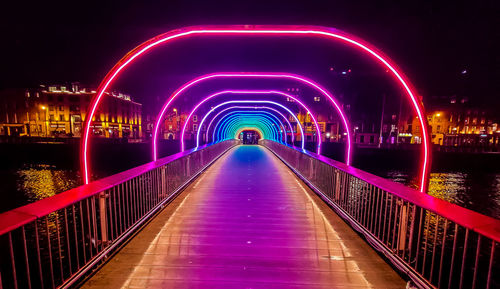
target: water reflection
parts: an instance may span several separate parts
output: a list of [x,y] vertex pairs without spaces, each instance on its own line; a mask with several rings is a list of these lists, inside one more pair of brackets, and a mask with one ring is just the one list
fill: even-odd
[[[500,173],[468,172],[437,172],[430,175],[429,188],[429,194],[436,197],[459,205],[496,218],[500,218]],[[385,175],[385,177],[394,181],[414,188],[418,188],[418,179],[405,172],[399,171],[388,171]]]
[[29,203],[46,198],[78,186],[79,184],[79,177],[77,172],[70,170],[57,169],[57,168],[47,165],[38,165],[36,166],[26,167],[16,171],[17,178],[17,191],[23,192],[27,202]]

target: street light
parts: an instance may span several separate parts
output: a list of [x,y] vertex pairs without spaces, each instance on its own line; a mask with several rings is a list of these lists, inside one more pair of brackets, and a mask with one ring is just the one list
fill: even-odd
[[45,120],[45,126],[46,130],[45,133],[45,137],[48,137],[48,124],[47,120],[48,122],[47,117],[47,107],[43,105],[42,104],[41,108],[44,112]]

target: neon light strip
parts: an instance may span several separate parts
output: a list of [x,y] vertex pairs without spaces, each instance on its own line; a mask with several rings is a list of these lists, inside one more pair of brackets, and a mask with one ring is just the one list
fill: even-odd
[[[223,122],[223,123],[219,129],[219,137],[217,142],[221,142],[219,141],[230,138],[234,131],[243,124],[247,124],[250,120],[259,122],[264,120],[262,119],[250,119],[247,117],[241,117],[241,115],[237,115],[239,116],[234,116],[230,118],[227,122]],[[283,141],[284,134],[282,128],[272,122],[271,127],[275,131],[276,135],[275,141],[287,145]]]
[[[281,95],[282,96],[293,99],[295,101],[307,111],[312,117],[316,127],[318,138],[318,146],[317,153],[320,154],[321,140],[321,132],[318,124],[314,116],[307,106],[296,98],[286,93],[279,91],[256,91],[261,93]],[[289,112],[295,119],[298,125],[300,125],[301,130],[302,144],[302,149],[304,149],[304,131],[300,122],[296,116],[286,107],[281,104],[271,101],[266,103],[271,103],[281,107]],[[198,107],[207,100],[208,96],[198,104],[193,109],[186,120],[187,123]],[[245,100],[241,101],[236,101],[234,102],[249,103],[258,103],[263,101],[261,100],[255,100],[257,101],[249,100]],[[248,91],[241,91],[235,90],[237,91],[231,91],[231,93],[248,93]],[[197,136],[197,146],[199,146],[199,133]],[[294,141],[294,137],[292,132],[292,142]],[[184,134],[184,130],[181,133],[182,137]],[[221,95],[216,93],[215,97],[216,96]],[[203,122],[205,118],[201,121]],[[200,124],[199,128],[201,126],[201,122]],[[182,150],[182,144],[181,147]]]
[[[280,125],[283,126],[283,125],[276,116],[268,112],[262,111],[233,111],[224,116],[217,124],[214,128],[214,138],[216,134],[218,139],[214,142],[218,142],[218,140],[222,139],[224,134],[227,135],[227,132],[223,130],[228,127],[225,125],[234,118],[239,118],[243,121],[246,121],[248,118],[253,120],[257,118],[260,119],[264,118],[270,121],[268,124],[271,130],[273,130],[275,125],[276,127],[275,141],[281,142],[279,137],[280,133],[283,136],[282,130],[280,129]],[[219,124],[221,124],[218,133],[217,128]],[[243,118],[242,115],[246,115]]]
[[[203,124],[205,120],[214,110],[223,105],[233,103],[266,103],[276,105],[284,109],[291,115],[295,118],[299,126],[300,122],[293,112],[290,111],[287,107],[280,104],[272,101],[258,100],[252,101],[254,100],[239,100],[237,101],[231,101],[225,102],[214,107],[203,117],[201,122],[200,123],[197,135],[197,146],[199,146],[199,136],[200,128]],[[284,119],[288,122],[292,136],[292,143],[294,139],[292,127],[287,118],[283,116]],[[210,127],[211,121],[208,127],[207,125],[207,134]],[[276,112],[280,114],[282,114],[276,110],[273,110]],[[304,137],[302,129],[302,137]],[[274,109],[270,108],[268,108],[272,110]],[[246,107],[249,108],[253,108],[251,107]],[[219,115],[218,113],[216,116]],[[207,141],[208,143],[208,138]]]
[[[245,123],[250,120],[252,120],[247,117],[241,117],[241,115],[236,116],[238,117],[233,118],[229,121],[222,124],[220,130],[219,128],[220,136],[219,140],[222,139],[227,139],[231,134],[231,132],[236,130],[235,126],[241,126],[241,123]],[[280,143],[285,144],[283,141],[284,134],[282,129],[277,124],[273,122],[271,125],[272,129],[276,127],[277,131],[276,132],[276,137],[275,141],[279,142]],[[260,121],[264,121],[261,119],[257,120]]]
[[238,139],[239,134],[246,130],[252,130],[256,131],[259,135],[261,140],[265,139],[264,135],[258,128],[249,126],[244,126],[239,128],[235,136],[236,139]]
[[[196,110],[202,105],[209,100],[215,97],[226,94],[250,94],[248,95],[256,94],[260,95],[261,94],[275,94],[280,95],[291,98],[295,100],[297,99],[292,96],[287,94],[280,91],[266,90],[227,90],[223,91],[220,91],[212,94],[206,97],[201,101],[193,108],[188,116],[185,121],[183,127],[181,131],[181,136],[180,140],[181,144],[181,151],[185,150],[184,138],[183,137],[190,119],[191,119]],[[320,134],[318,136],[318,153],[320,152],[321,136]],[[304,148],[304,132],[305,131],[301,130],[302,134],[302,148]],[[312,116],[315,122],[318,133],[320,133],[319,126],[318,126],[316,121],[313,115]],[[273,103],[286,109],[287,108],[279,104],[273,101]],[[290,112],[295,118],[298,123],[300,123],[293,113]],[[156,153],[154,153],[153,157],[156,157]],[[305,107],[305,105],[301,103],[302,106]],[[311,111],[306,108],[309,112]]]
[[266,127],[268,132],[268,136],[277,141],[278,141],[278,136],[279,132],[278,132],[276,127],[273,126],[269,119],[264,119],[263,116],[257,116],[249,117],[248,115],[246,119],[241,119],[241,117],[235,120],[232,118],[240,117],[237,115],[233,115],[228,118],[220,119],[216,126],[214,128],[214,134],[213,139],[214,137],[214,143],[218,142],[222,137],[220,136],[221,130],[217,130],[216,128],[219,127],[219,124],[223,125],[227,123],[228,122],[235,121],[239,121],[240,124],[244,123],[248,124],[249,120],[256,123],[251,123],[254,125],[259,125],[262,121],[262,125]]
[[[287,122],[289,129],[290,132],[292,136],[292,144],[293,142],[293,128],[291,124],[286,117],[282,113],[277,110],[270,107],[264,106],[232,106],[222,110],[212,118],[206,130],[207,140],[207,144],[208,142],[208,137],[210,126],[213,120],[222,113],[228,110],[233,109],[267,109],[272,111],[280,115]],[[209,111],[203,118],[199,125],[197,135],[197,146],[195,147],[199,147],[199,144],[201,127],[208,116],[216,109],[221,106],[232,102],[226,102],[222,104],[220,104]],[[287,143],[287,136],[285,139]],[[235,101],[233,102],[237,102],[239,101]],[[286,134],[286,129],[285,132]]]
[[[121,71],[137,58],[156,46],[180,38],[198,35],[236,35],[241,36],[245,35],[294,36],[310,36],[342,41],[370,55],[390,71],[392,76],[402,87],[410,99],[419,118],[421,127],[424,146],[420,183],[420,191],[425,192],[427,184],[430,155],[430,146],[428,136],[428,130],[423,106],[410,83],[403,74],[391,60],[380,52],[373,46],[362,40],[337,29],[331,28],[312,26],[279,25],[267,26],[238,25],[221,25],[223,26],[190,27],[179,30],[175,30],[159,35],[144,42],[128,53],[109,71],[100,84],[89,108],[83,132],[82,142],[83,176],[85,184],[89,183],[88,146],[91,122],[104,93]],[[171,97],[159,115],[163,115],[174,97]],[[157,122],[153,138],[153,145],[156,149],[156,139],[158,126]],[[348,152],[350,152],[350,129],[345,130],[349,140]],[[344,124],[348,126],[345,116],[341,114]],[[334,102],[336,109],[341,112],[340,106]],[[350,155],[345,162],[350,164]]]
[[[329,92],[318,84],[304,77],[292,74],[274,73],[218,73],[214,74],[211,74],[199,77],[181,86],[169,99],[165,104],[159,115],[157,116],[157,120],[153,134],[153,160],[156,160],[157,145],[156,145],[158,130],[166,108],[173,99],[188,88],[198,83],[198,82],[210,79],[224,77],[222,78],[232,77],[249,78],[247,77],[260,78],[283,78],[296,80],[301,82],[320,92],[330,100],[334,105],[334,107],[341,116],[347,135],[347,140],[346,144],[347,148],[346,153],[346,164],[350,166],[351,144],[350,130],[345,114],[337,103],[337,102]],[[317,128],[318,134],[318,143],[321,147],[321,134],[318,126]],[[292,98],[303,105],[299,100],[289,95],[286,96]],[[181,150],[183,150],[183,146],[182,144],[183,140],[181,137]],[[317,151],[319,155],[320,150],[320,146]]]

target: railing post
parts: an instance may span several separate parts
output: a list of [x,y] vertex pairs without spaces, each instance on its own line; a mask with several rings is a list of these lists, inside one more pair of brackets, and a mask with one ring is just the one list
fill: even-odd
[[408,221],[408,216],[407,207],[404,203],[403,201],[399,201],[402,202],[400,214],[399,234],[397,249],[399,251],[404,251],[406,247],[406,240],[408,225],[407,227]]
[[102,246],[104,247],[108,242],[107,225],[106,204],[106,200],[108,196],[105,192],[101,192],[99,195],[99,208],[100,216],[101,234]]

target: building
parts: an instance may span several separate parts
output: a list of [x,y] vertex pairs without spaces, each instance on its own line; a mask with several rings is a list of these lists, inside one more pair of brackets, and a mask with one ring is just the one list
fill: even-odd
[[[431,142],[436,145],[448,147],[466,147],[490,149],[496,149],[500,148],[500,131],[498,124],[500,120],[497,112],[489,109],[476,107],[469,105],[467,98],[443,97],[438,101],[434,100],[427,110],[427,119],[431,133]],[[413,118],[412,128],[413,137],[420,138],[421,132],[417,118]]]
[[[82,127],[85,120],[88,106],[95,91],[82,87],[76,82],[69,85],[41,85],[37,88],[27,89],[8,90],[0,92],[0,135],[15,137],[80,137],[82,133]],[[116,92],[106,93],[95,115],[92,125],[92,135],[106,138],[128,138],[137,140],[142,138],[142,105],[131,100],[130,96]]]

